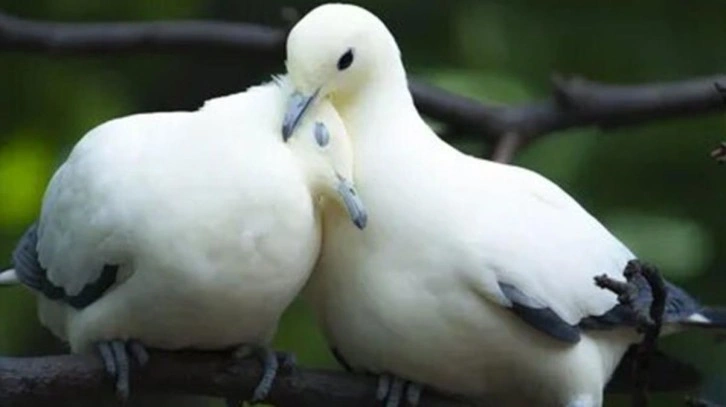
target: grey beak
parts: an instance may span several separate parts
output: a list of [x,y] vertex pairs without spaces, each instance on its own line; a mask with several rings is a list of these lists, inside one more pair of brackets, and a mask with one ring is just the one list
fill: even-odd
[[294,92],[289,98],[287,107],[284,118],[282,127],[283,141],[287,142],[293,133],[295,129],[308,109],[314,102],[319,92],[319,88],[311,96],[307,96],[299,92]]
[[354,186],[350,181],[338,175],[339,181],[337,191],[341,196],[352,222],[361,230],[365,228],[367,223],[367,211]]

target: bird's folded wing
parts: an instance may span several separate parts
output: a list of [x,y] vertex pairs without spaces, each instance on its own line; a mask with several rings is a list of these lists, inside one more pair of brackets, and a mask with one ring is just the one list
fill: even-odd
[[20,281],[51,299],[65,302],[76,308],[83,308],[96,300],[116,282],[119,264],[126,256],[126,241],[123,228],[124,217],[132,204],[130,199],[126,208],[120,203],[119,196],[124,194],[122,186],[115,183],[119,171],[133,171],[133,168],[116,168],[113,156],[121,154],[114,144],[118,138],[126,136],[115,131],[117,126],[101,126],[90,133],[75,147],[69,158],[58,170],[52,179],[46,192],[39,221],[28,229],[18,244],[13,256],[16,270]]
[[[483,296],[511,309],[513,314],[544,333],[566,342],[577,342],[579,338],[579,324],[583,319],[604,314],[617,306],[617,297],[611,292],[597,288],[593,277],[603,274],[622,280],[622,274],[628,261],[633,259],[634,255],[567,194],[554,184],[535,173],[519,168],[509,167],[503,172],[508,178],[506,184],[498,186],[494,195],[473,222],[469,219],[469,229],[476,228],[477,239],[466,239],[477,244],[478,250],[467,267],[470,278],[480,277],[473,287]],[[491,196],[493,180],[484,187]]]
[[[105,265],[99,274],[89,273],[82,276],[87,282],[80,291],[74,294],[69,294],[62,285],[57,285],[49,280],[47,270],[40,265],[36,248],[38,243],[37,230],[37,222],[27,229],[13,252],[13,261],[18,279],[25,285],[37,291],[49,299],[64,302],[78,309],[83,308],[92,303],[97,299],[116,281],[118,266],[114,265]],[[79,278],[82,273],[74,273],[71,277]]]
[[580,340],[580,328],[576,325],[571,325],[561,318],[550,308],[546,305],[530,297],[512,285],[500,282],[499,286],[504,294],[511,302],[510,309],[520,318],[535,328],[557,339],[574,344]]

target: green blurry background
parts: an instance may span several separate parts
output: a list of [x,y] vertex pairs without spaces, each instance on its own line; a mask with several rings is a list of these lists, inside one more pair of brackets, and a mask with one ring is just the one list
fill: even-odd
[[[595,80],[624,83],[681,79],[722,72],[726,63],[726,3],[718,0],[613,2],[609,1],[461,1],[446,3],[434,0],[398,1],[361,1],[385,20],[398,39],[409,71],[416,77],[491,103],[518,103],[547,96],[551,72],[576,73]],[[537,142],[518,156],[515,163],[537,170],[559,183],[644,259],[656,263],[668,277],[708,302],[726,302],[724,261],[726,257],[726,167],[717,167],[707,154],[724,136],[724,117],[715,115],[696,119],[666,121],[604,133],[595,129],[581,129],[553,134]],[[99,57],[53,57],[45,54],[0,53],[0,259],[9,259],[15,241],[37,214],[46,183],[73,144],[91,127],[114,117],[145,111],[196,108],[207,98],[239,91],[283,69],[282,61],[261,60],[232,52],[186,55],[131,54]],[[283,25],[280,9],[291,5],[304,13],[316,2],[205,0],[148,1],[36,0],[32,1],[0,0],[0,9],[23,17],[67,21],[95,21],[206,18]],[[35,355],[64,350],[37,322],[33,297],[23,289],[3,289],[0,298],[0,354]],[[687,334],[665,340],[662,345],[708,372],[704,393],[712,399],[725,402],[726,347],[701,334]],[[335,366],[305,306],[297,303],[285,316],[277,341],[278,347],[295,351],[302,365]],[[216,400],[140,398],[132,405],[221,405]],[[491,150],[476,134],[469,134],[458,147],[482,155]],[[657,405],[680,405],[681,395],[657,398]],[[612,398],[608,405],[622,405],[625,399]]]

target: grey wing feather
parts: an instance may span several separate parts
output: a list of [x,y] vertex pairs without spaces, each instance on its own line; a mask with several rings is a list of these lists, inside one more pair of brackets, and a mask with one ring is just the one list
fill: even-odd
[[46,271],[40,264],[38,260],[37,244],[38,240],[37,233],[38,225],[35,223],[28,228],[19,241],[12,255],[13,261],[17,276],[21,283],[37,291],[41,292],[52,299],[58,299],[63,296],[53,290],[48,290],[47,283]]
[[[581,330],[607,330],[619,327],[634,327],[638,325],[637,316],[633,309],[648,309],[652,300],[652,292],[650,286],[643,276],[636,276],[633,282],[637,288],[638,295],[633,306],[618,304],[601,315],[584,317],[577,325],[570,325],[545,304],[531,297],[513,285],[499,282],[500,289],[512,303],[511,310],[520,318],[535,328],[557,339],[571,343],[579,342]],[[695,299],[681,288],[665,280],[667,293],[664,316],[664,324],[687,324],[719,328],[726,327],[726,309],[704,307]],[[690,318],[700,315],[704,320]]]
[[531,326],[548,335],[556,339],[569,343],[577,343],[580,339],[580,330],[578,326],[571,325],[561,318],[550,308],[531,297],[530,297],[513,285],[499,282],[499,287],[504,294],[512,303],[511,310],[520,318]]
[[51,283],[47,276],[47,271],[39,263],[37,250],[38,238],[37,232],[38,226],[35,222],[28,229],[20,239],[12,256],[16,274],[21,283],[40,293],[49,299],[62,301],[77,309],[85,308],[99,298],[115,283],[118,270],[118,265],[105,265],[101,274],[98,279],[85,285],[77,295],[66,295],[64,289]]

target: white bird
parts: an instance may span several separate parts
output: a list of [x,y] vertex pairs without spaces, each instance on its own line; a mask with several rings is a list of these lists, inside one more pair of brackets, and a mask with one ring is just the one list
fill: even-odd
[[[615,295],[595,286],[593,277],[602,274],[621,276],[626,264],[636,257],[562,189],[533,171],[466,156],[439,139],[418,114],[411,98],[398,46],[385,25],[371,13],[357,6],[333,4],[316,7],[293,27],[287,41],[287,69],[295,90],[283,127],[283,135],[288,138],[298,122],[315,103],[330,100],[343,119],[353,144],[355,159],[354,179],[372,217],[364,233],[356,233],[334,208],[326,212],[322,254],[306,294],[331,345],[354,369],[390,374],[448,392],[494,402],[488,405],[525,405],[582,407],[601,406],[605,384],[629,345],[638,341],[630,311],[619,306]],[[669,285],[667,324],[725,325],[726,318],[722,312],[704,308],[677,287]],[[400,399],[400,380],[393,392]],[[406,395],[416,398],[414,390]]]
[[351,183],[352,153],[342,122],[330,105],[321,105],[292,141],[284,144],[279,131],[290,89],[281,78],[275,83],[252,87],[245,92],[208,101],[199,111],[132,115],[104,123],[86,134],[55,174],[45,194],[40,219],[23,235],[13,256],[15,268],[0,275],[4,283],[17,279],[38,293],[40,319],[54,334],[68,342],[73,353],[99,350],[122,398],[128,395],[129,357],[143,364],[148,357],[144,346],[172,350],[184,348],[211,349],[248,345],[261,349],[266,371],[252,399],[264,399],[274,379],[277,363],[275,354],[266,347],[275,333],[279,318],[307,280],[320,252],[321,226],[317,202],[323,199],[343,205],[358,228],[365,228],[367,214]]

